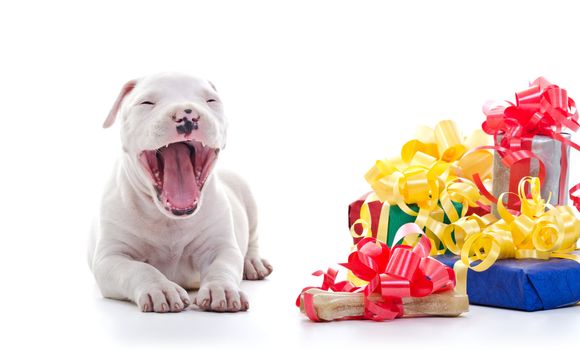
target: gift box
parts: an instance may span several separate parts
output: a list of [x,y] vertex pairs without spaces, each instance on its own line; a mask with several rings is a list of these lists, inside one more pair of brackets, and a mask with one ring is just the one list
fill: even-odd
[[[518,193],[517,185],[524,176],[540,176],[540,160],[545,168],[545,173],[542,185],[541,194],[543,198],[549,199],[549,203],[553,205],[562,205],[567,203],[567,196],[565,191],[568,187],[568,165],[570,146],[555,140],[551,137],[541,135],[537,135],[532,138],[526,139],[523,143],[524,147],[530,150],[537,158],[532,158],[527,161],[522,161],[515,163],[509,168],[503,163],[501,152],[496,151],[494,154],[493,169],[493,195],[497,198],[504,192]],[[511,204],[513,197],[507,197],[508,207],[513,207]],[[570,140],[570,134],[566,133],[561,133],[562,137]],[[502,143],[503,135],[498,135],[498,144]],[[494,204],[493,209],[494,214],[498,216],[497,209]],[[566,166],[562,167],[563,161]]]
[[[467,277],[467,292],[471,304],[490,306],[528,311],[547,310],[572,305],[580,302],[580,263],[574,260],[564,259],[537,260],[533,259],[505,259],[496,261],[490,268],[482,272],[469,270]],[[436,259],[451,267],[458,260],[458,256],[450,255],[436,256]]]
[[[400,227],[407,223],[412,223],[416,221],[416,216],[412,216],[406,213],[399,207],[395,205],[388,207],[388,223],[387,232],[381,234],[381,229],[379,228],[381,211],[383,203],[378,200],[368,202],[371,220],[370,227],[371,236],[385,243],[390,247],[397,242],[393,242],[395,234]],[[354,231],[358,236],[353,238],[354,244],[356,244],[365,237],[359,237],[362,233],[362,225],[353,225],[360,217],[361,209],[368,195],[363,196],[349,205],[348,214],[349,227],[352,227]],[[461,203],[456,202],[452,202],[457,212],[461,212],[463,207]],[[443,223],[450,224],[448,216],[442,211],[438,211],[440,215],[443,215]],[[418,206],[415,204],[408,204],[413,211],[418,211]]]
[[[580,145],[572,142],[570,133],[580,130],[579,115],[574,100],[569,97],[566,90],[541,77],[530,83],[529,88],[515,92],[515,102],[504,101],[484,104],[483,109],[486,119],[482,125],[482,130],[488,134],[494,136],[494,147],[493,194],[487,192],[479,185],[480,189],[492,203],[497,202],[498,195],[505,192],[518,193],[518,184],[522,178],[529,176],[539,177],[542,184],[542,196],[554,205],[562,205],[567,203],[568,191],[574,204],[580,211],[580,199],[575,191],[580,185],[575,185],[569,192],[568,187],[569,151],[571,146],[580,151]],[[504,198],[508,209],[517,210],[518,202],[514,196],[509,195]],[[493,213],[498,214],[496,207]]]

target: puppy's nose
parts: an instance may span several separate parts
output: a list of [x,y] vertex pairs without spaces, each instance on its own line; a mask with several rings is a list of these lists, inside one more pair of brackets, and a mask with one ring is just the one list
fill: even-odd
[[193,130],[197,130],[198,129],[198,125],[196,121],[192,121],[186,118],[182,118],[183,122],[176,126],[176,129],[178,134],[182,134],[189,135]]
[[176,124],[177,122],[176,130],[178,134],[182,134],[189,135],[193,130],[197,130],[199,126],[198,127],[198,122],[200,117],[197,113],[193,113],[193,110],[188,108],[183,110],[184,111],[171,116],[171,118]]

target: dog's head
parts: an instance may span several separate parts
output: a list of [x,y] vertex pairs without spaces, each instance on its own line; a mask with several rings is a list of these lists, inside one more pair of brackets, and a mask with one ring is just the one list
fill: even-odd
[[127,82],[123,87],[108,116],[103,125],[106,128],[112,125],[119,114],[121,118],[121,139],[124,151],[128,154],[131,167],[141,183],[145,184],[159,210],[171,218],[192,216],[200,204],[203,188],[216,161],[219,151],[224,148],[227,125],[223,112],[222,104],[215,88],[209,81],[175,73],[164,73]]

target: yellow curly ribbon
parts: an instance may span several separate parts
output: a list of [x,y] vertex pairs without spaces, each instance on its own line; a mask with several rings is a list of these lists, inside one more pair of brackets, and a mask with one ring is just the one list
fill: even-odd
[[464,154],[467,148],[462,142],[463,141],[457,128],[455,123],[450,120],[445,120],[438,123],[435,128],[435,139],[440,157],[443,161],[450,162],[457,160]]
[[434,130],[426,127],[421,128],[417,138],[406,143],[402,148],[400,158],[380,160],[366,173],[365,177],[381,201],[399,205],[403,211],[411,215],[418,214],[410,209],[405,204],[416,203],[422,208],[427,207],[433,209],[437,204],[441,190],[445,187],[446,182],[461,178],[469,179],[475,173],[479,173],[482,180],[489,180],[491,176],[492,160],[491,152],[484,150],[465,153],[469,149],[489,144],[489,137],[481,132],[475,132],[468,138],[462,138],[454,122],[450,120],[445,120],[438,123]]
[[468,150],[461,159],[458,160],[457,165],[454,169],[456,170],[456,176],[462,177],[473,181],[473,175],[478,173],[482,180],[491,181],[493,158],[493,153],[487,150],[478,150],[478,147],[489,145],[491,143],[490,136],[481,130],[476,130],[466,139],[465,144]]
[[[482,203],[489,203],[480,194],[475,185],[468,176],[478,172],[485,183],[491,181],[492,155],[488,150],[474,151],[467,151],[490,143],[489,136],[482,132],[475,132],[468,138],[462,137],[453,121],[444,119],[433,128],[423,127],[419,128],[415,139],[406,143],[402,148],[400,157],[376,161],[375,165],[364,175],[373,190],[372,198],[367,198],[361,209],[360,219],[356,221],[351,228],[352,237],[373,236],[369,229],[372,225],[368,203],[377,199],[383,203],[379,226],[388,228],[388,224],[383,226],[383,221],[388,222],[388,207],[395,204],[405,213],[416,218],[415,223],[424,229],[432,244],[432,254],[442,254],[446,249],[437,249],[443,240],[449,241],[450,237],[443,219],[446,214],[451,223],[465,216],[469,207],[475,207]],[[360,236],[354,232],[354,224],[362,224],[363,232]],[[463,203],[463,209],[459,214],[453,205],[452,201]],[[374,237],[386,237],[387,232],[380,229]],[[419,211],[411,209],[408,204],[417,204]]]
[[[497,205],[499,220],[491,214],[480,216],[474,214],[466,216],[467,208],[491,204],[479,191],[476,185],[472,182],[474,174],[478,173],[485,186],[490,185],[493,158],[492,153],[479,147],[489,144],[489,136],[479,130],[467,138],[462,138],[453,121],[445,120],[437,124],[435,128],[421,127],[414,139],[406,143],[402,148],[400,157],[378,161],[364,176],[375,192],[366,198],[361,209],[360,217],[351,227],[352,237],[374,236],[386,243],[390,206],[396,205],[406,214],[416,217],[415,223],[424,229],[431,242],[433,256],[448,250],[461,257],[462,264],[476,271],[487,270],[497,259],[514,258],[533,258],[537,259],[564,258],[580,261],[580,256],[572,254],[580,234],[580,223],[569,206],[553,207],[540,197],[540,179],[529,177],[521,180],[517,193],[505,193],[500,196]],[[379,200],[383,202],[376,235],[371,232],[372,220],[368,203]],[[515,215],[503,206],[503,198],[510,195],[518,197],[521,203],[520,213]],[[358,224],[362,225],[364,231],[358,236],[353,227]],[[462,203],[462,212],[457,212],[452,201]],[[413,244],[413,237],[405,237],[405,244]],[[408,204],[417,203],[418,211],[411,209]],[[443,219],[446,214],[452,224],[444,224]]]
[[[562,258],[580,261],[580,257],[570,253],[575,249],[577,241],[580,237],[580,221],[569,206],[550,206],[540,195],[540,180],[535,177],[526,177],[521,180],[517,194],[521,203],[519,215],[515,215],[506,209],[502,200],[505,195],[517,195],[504,193],[498,199],[497,207],[501,219],[494,223],[484,222],[478,223],[479,228],[460,222],[454,224],[456,240],[459,235],[463,239],[467,237],[460,251],[461,259],[464,264],[476,271],[483,271],[490,267],[497,259],[512,258],[522,259],[527,258],[541,259]],[[457,254],[457,249],[462,243],[457,239],[457,244],[448,248]],[[525,186],[529,187],[530,199],[526,195]],[[473,215],[465,220],[472,219]],[[479,262],[476,266],[471,264]]]

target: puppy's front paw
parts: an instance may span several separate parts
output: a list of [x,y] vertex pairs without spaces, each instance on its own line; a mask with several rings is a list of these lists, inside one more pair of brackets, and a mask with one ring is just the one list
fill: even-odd
[[167,281],[151,283],[143,286],[138,294],[136,299],[138,307],[144,312],[157,312],[161,313],[170,312],[179,312],[188,307],[191,303],[188,293],[180,286],[168,280]]
[[202,310],[218,312],[231,312],[246,311],[249,307],[249,303],[244,293],[235,285],[225,282],[208,282],[203,284],[199,290],[194,302]]
[[265,259],[260,258],[258,255],[247,255],[244,262],[244,280],[261,280],[270,275],[273,270],[272,265]]

